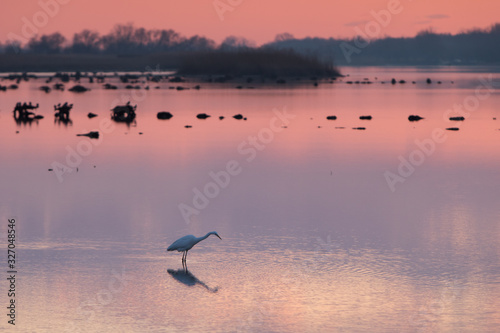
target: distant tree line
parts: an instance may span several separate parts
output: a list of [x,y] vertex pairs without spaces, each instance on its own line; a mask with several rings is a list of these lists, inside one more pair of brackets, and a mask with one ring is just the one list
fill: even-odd
[[334,59],[337,65],[463,65],[500,64],[500,22],[486,29],[475,29],[454,35],[448,34],[438,34],[429,29],[418,33],[415,37],[399,38],[393,38],[389,37],[371,40],[360,37],[349,39],[334,39],[312,38],[296,39],[288,34],[278,35],[276,40],[264,46],[280,49],[292,49],[302,54],[315,55],[326,61]]
[[[500,24],[496,24],[486,29],[475,29],[454,35],[435,33],[431,30],[422,31],[414,37],[396,38],[389,37],[371,40],[358,37],[350,39],[312,38],[297,39],[288,33],[278,34],[274,41],[260,47],[265,49],[290,50],[320,59],[325,62],[340,65],[451,65],[500,64]],[[201,36],[186,37],[171,29],[166,30],[138,28],[129,23],[116,25],[109,34],[102,35],[89,29],[76,33],[70,41],[60,33],[33,36],[24,46],[15,40],[0,44],[0,53],[53,54],[110,54],[141,55],[159,53],[184,53],[193,51],[202,52],[217,50],[228,51],[256,48],[254,43],[244,38],[232,36],[228,37],[220,44]]]
[[213,40],[200,36],[185,37],[173,30],[166,30],[137,28],[131,23],[116,25],[109,34],[103,35],[87,29],[75,34],[71,41],[58,32],[47,35],[34,36],[23,46],[17,41],[9,41],[4,44],[0,44],[0,52],[7,53],[56,54],[64,53],[75,54],[145,54],[163,52],[205,51],[217,49],[230,50],[256,46],[244,38],[229,36],[218,46]]

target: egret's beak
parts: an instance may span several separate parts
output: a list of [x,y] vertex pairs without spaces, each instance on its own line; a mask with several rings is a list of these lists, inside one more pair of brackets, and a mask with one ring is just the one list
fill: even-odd
[[222,240],[222,238],[217,234],[215,234],[218,238]]

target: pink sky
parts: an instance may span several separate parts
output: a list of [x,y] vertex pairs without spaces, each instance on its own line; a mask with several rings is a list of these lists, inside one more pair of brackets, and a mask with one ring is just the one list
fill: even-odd
[[[23,30],[32,33],[25,28],[26,22],[39,24],[37,28],[39,34],[47,34],[59,31],[68,37],[86,28],[107,34],[115,24],[132,22],[137,26],[148,28],[173,29],[186,36],[202,35],[220,42],[226,37],[231,35],[245,37],[259,44],[272,41],[278,33],[288,32],[300,39],[308,36],[327,37],[353,37],[360,30],[365,32],[367,24],[372,27],[374,37],[393,36],[414,36],[418,31],[431,27],[437,32],[446,32],[455,33],[475,27],[484,28],[500,21],[500,0],[453,0],[318,0],[306,1],[284,0],[108,0],[24,0],[8,2],[0,13],[0,41],[8,40],[9,33],[23,37]],[[380,25],[370,13],[389,9],[394,8],[388,24]],[[219,8],[226,7],[217,12],[214,4],[219,4]],[[45,12],[41,4],[50,4]]]

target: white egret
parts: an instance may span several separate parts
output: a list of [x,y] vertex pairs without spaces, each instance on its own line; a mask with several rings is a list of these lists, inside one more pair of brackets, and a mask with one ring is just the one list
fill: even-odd
[[192,235],[187,235],[183,237],[180,238],[171,244],[167,249],[167,251],[174,251],[183,252],[182,262],[185,262],[187,257],[187,252],[195,245],[199,242],[207,238],[212,234],[216,236],[220,239],[222,238],[217,234],[218,233],[214,231],[206,234],[205,236],[201,237],[196,237]]

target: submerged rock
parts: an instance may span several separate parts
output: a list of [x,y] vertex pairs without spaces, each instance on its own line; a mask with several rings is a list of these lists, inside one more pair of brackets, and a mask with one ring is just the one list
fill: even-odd
[[51,88],[47,86],[41,86],[39,89],[42,91],[46,92],[44,93],[49,93],[51,90]]
[[372,118],[372,116],[371,115],[368,115],[364,116],[360,116],[359,119],[362,120],[371,120]]
[[192,128],[192,126],[190,125],[186,125],[183,127],[188,128]]
[[464,121],[465,119],[465,118],[460,116],[458,117],[450,117],[449,120],[452,121]]
[[176,76],[171,78],[170,77],[169,82],[171,82],[178,83],[186,81],[184,79],[178,76]]
[[239,120],[240,120],[244,118],[243,115],[239,114],[235,115],[234,114],[233,118]]
[[331,116],[327,116],[326,119],[329,120],[336,120],[337,118],[337,116],[333,115],[329,115]]
[[167,120],[173,117],[173,116],[170,112],[162,111],[157,113],[157,117],[158,119]]
[[457,131],[460,129],[456,127],[449,127],[451,128],[446,128],[446,130],[453,131]]
[[117,86],[109,84],[110,83],[107,83],[103,85],[103,88],[109,90],[116,90],[117,88]]
[[81,92],[85,92],[89,90],[91,90],[85,87],[80,85],[77,85],[69,89],[69,91],[74,92],[80,93]]
[[351,129],[356,130],[366,130],[366,128],[364,127],[354,127]]
[[420,115],[410,115],[408,118],[408,120],[412,122],[414,121],[418,121],[422,119],[423,119],[425,118],[418,116]]
[[61,83],[56,83],[58,84],[54,84],[53,89],[61,91],[64,91],[64,85]]
[[98,116],[98,115],[91,112],[89,112],[87,116],[89,117],[87,118],[91,118],[90,119]]
[[211,116],[205,113],[201,113],[196,116],[198,119],[206,119],[210,117],[211,117]]

